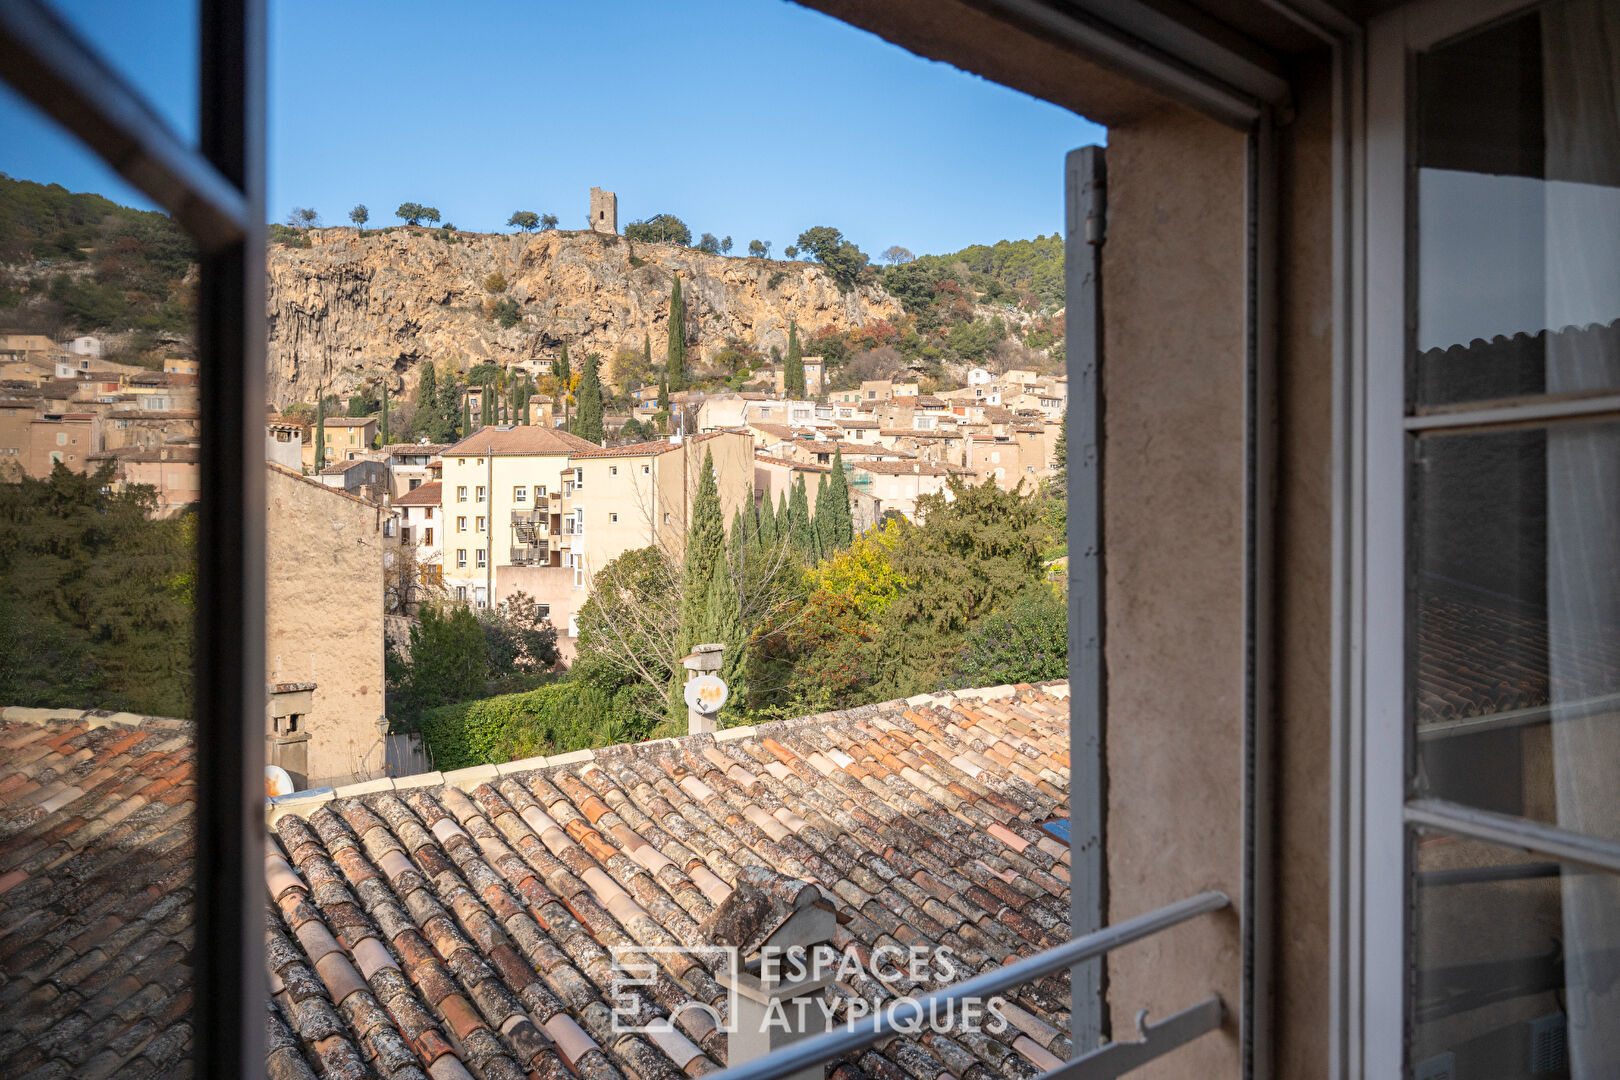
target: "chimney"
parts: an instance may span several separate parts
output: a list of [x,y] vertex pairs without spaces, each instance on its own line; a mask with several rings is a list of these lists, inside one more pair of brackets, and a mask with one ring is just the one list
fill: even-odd
[[[838,922],[834,909],[815,885],[760,867],[743,867],[734,890],[700,927],[700,934],[711,943],[729,948],[735,963],[716,974],[717,981],[733,994],[732,1029],[728,1034],[727,1065],[732,1068],[828,1030],[829,1014],[823,1007],[825,990],[837,977],[837,955],[830,944]],[[824,1066],[819,1063],[789,1075],[788,1080],[822,1080]]]

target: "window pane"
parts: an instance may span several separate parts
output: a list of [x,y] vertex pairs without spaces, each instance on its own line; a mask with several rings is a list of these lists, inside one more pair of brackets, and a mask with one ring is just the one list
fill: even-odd
[[1416,659],[1411,697],[1417,743],[1418,792],[1560,824],[1579,831],[1620,838],[1620,424],[1611,422],[1423,438],[1415,444],[1413,463]]
[[1620,881],[1610,875],[1580,870],[1509,849],[1425,830],[1414,836],[1414,879],[1410,1075],[1464,1080],[1614,1076],[1620,1061],[1620,982],[1613,977],[1620,950]]
[[1610,73],[1620,40],[1620,9],[1610,0],[1565,0],[1421,55],[1418,68],[1417,305],[1414,401],[1420,406],[1539,393],[1569,393],[1620,387],[1620,151],[1620,105]]
[[161,3],[132,2],[128,0],[46,0],[49,4],[107,63],[141,93],[151,108],[187,143],[195,144],[198,136],[199,102],[198,50],[200,17],[198,0],[165,0]]
[[189,1072],[194,840],[193,615],[195,516],[200,474],[192,245],[167,216],[128,207],[128,190],[103,164],[6,90],[0,93],[0,135],[8,174],[0,174],[0,838],[0,951],[5,970],[0,1032],[8,1076],[179,1076]]

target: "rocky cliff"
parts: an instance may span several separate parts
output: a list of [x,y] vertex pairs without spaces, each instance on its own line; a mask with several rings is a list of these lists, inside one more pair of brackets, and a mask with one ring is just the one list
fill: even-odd
[[[622,237],[550,231],[532,235],[454,234],[453,241],[425,228],[361,234],[350,228],[312,231],[310,248],[271,247],[267,282],[269,391],[276,406],[314,400],[319,386],[342,395],[369,381],[386,382],[394,392],[414,385],[417,366],[428,360],[464,369],[480,362],[508,363],[550,358],[565,340],[575,358],[593,350],[606,359],[622,348],[639,350],[647,334],[656,363],[666,355],[671,281],[679,274],[685,301],[689,361],[705,357],[731,339],[748,340],[762,350],[786,346],[789,319],[797,320],[802,333],[826,326],[842,329],[901,316],[900,303],[875,286],[841,294],[820,269],[807,263],[713,256],[669,244],[631,244]],[[506,329],[490,314],[495,301],[515,300],[521,318]],[[496,272],[508,282],[504,293],[491,294],[484,284]]]

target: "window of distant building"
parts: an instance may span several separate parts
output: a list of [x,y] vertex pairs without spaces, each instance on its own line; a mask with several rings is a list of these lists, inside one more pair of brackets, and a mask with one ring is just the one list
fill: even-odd
[[476,502],[481,503],[485,502],[487,494],[485,486],[480,485],[476,489]]
[[519,485],[514,487],[513,498],[515,502],[522,503],[527,502],[527,490],[526,486]]
[[457,516],[457,524],[456,528],[458,532],[463,532],[467,531],[467,516]]
[[56,442],[59,446],[67,444],[68,440],[67,435],[59,431],[56,435]]
[[534,490],[534,492],[536,499],[545,498],[548,494],[546,485],[537,485]]
[[475,567],[481,569],[486,567],[487,563],[487,551],[481,548],[475,550]]
[[616,477],[618,474],[618,466],[610,466],[609,472],[611,477]]
[[540,619],[549,621],[551,612],[549,604],[537,604],[537,614]]
[[486,530],[486,519],[483,515],[476,518],[476,526],[475,531],[482,535]]
[[433,541],[433,529],[429,527],[424,529],[423,534],[423,543],[426,545],[432,545]]
[[458,458],[458,466],[465,466],[466,458]]
[[576,490],[583,487],[583,468],[576,468],[574,471],[574,485]]
[[[466,549],[457,549],[456,564],[458,568],[465,568],[467,564],[467,553]],[[465,600],[464,591],[461,598]]]
[[408,481],[408,491],[414,491],[421,485],[422,480],[413,478]]
[[465,586],[457,586],[455,591],[458,602],[466,603],[467,598],[467,591]]
[[650,475],[651,469],[649,464],[642,464],[642,475]]
[[618,513],[610,513],[609,516],[610,523],[614,524],[618,523],[619,517]]
[[434,508],[432,506],[424,507],[424,520],[432,520]]
[[457,488],[457,502],[466,502],[468,495],[468,488],[464,485],[459,485]]

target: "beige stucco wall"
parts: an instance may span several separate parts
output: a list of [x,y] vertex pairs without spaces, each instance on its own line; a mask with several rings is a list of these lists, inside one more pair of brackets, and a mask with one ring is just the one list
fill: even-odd
[[[1244,265],[1245,137],[1210,121],[1172,113],[1109,131],[1109,227],[1104,274],[1105,509],[1108,822],[1108,922],[1113,923],[1213,887],[1238,897],[1241,876]],[[1129,1035],[1138,1008],[1162,1018],[1219,991],[1229,1004],[1239,1001],[1239,942],[1234,911],[1201,919],[1110,955],[1109,1004],[1115,1035]],[[1236,1076],[1235,1022],[1224,1032],[1204,1038],[1135,1075],[1146,1077]]]
[[316,684],[309,718],[309,781],[312,785],[374,773],[384,766],[384,745],[375,723],[384,713],[384,671],[383,553],[393,540],[382,536],[386,510],[273,465],[267,466],[266,569],[266,675],[268,683],[311,682]]
[[[494,566],[509,562],[512,535],[511,516],[513,509],[536,510],[534,488],[545,486],[554,515],[558,509],[564,474],[570,466],[566,454],[496,455],[490,458],[474,454],[443,457],[442,514],[440,545],[443,553],[444,581],[451,596],[458,585],[467,587],[469,599],[477,588],[486,586],[486,571],[477,567],[476,551],[481,548],[490,551]],[[467,565],[464,570],[456,568],[456,551],[467,550]],[[519,504],[514,498],[517,486],[525,487],[526,500]],[[484,502],[476,500],[479,486],[487,488]],[[477,530],[477,517],[486,517],[484,532]],[[465,502],[457,498],[460,487],[468,489]],[[467,517],[465,530],[457,529],[459,517]]]

